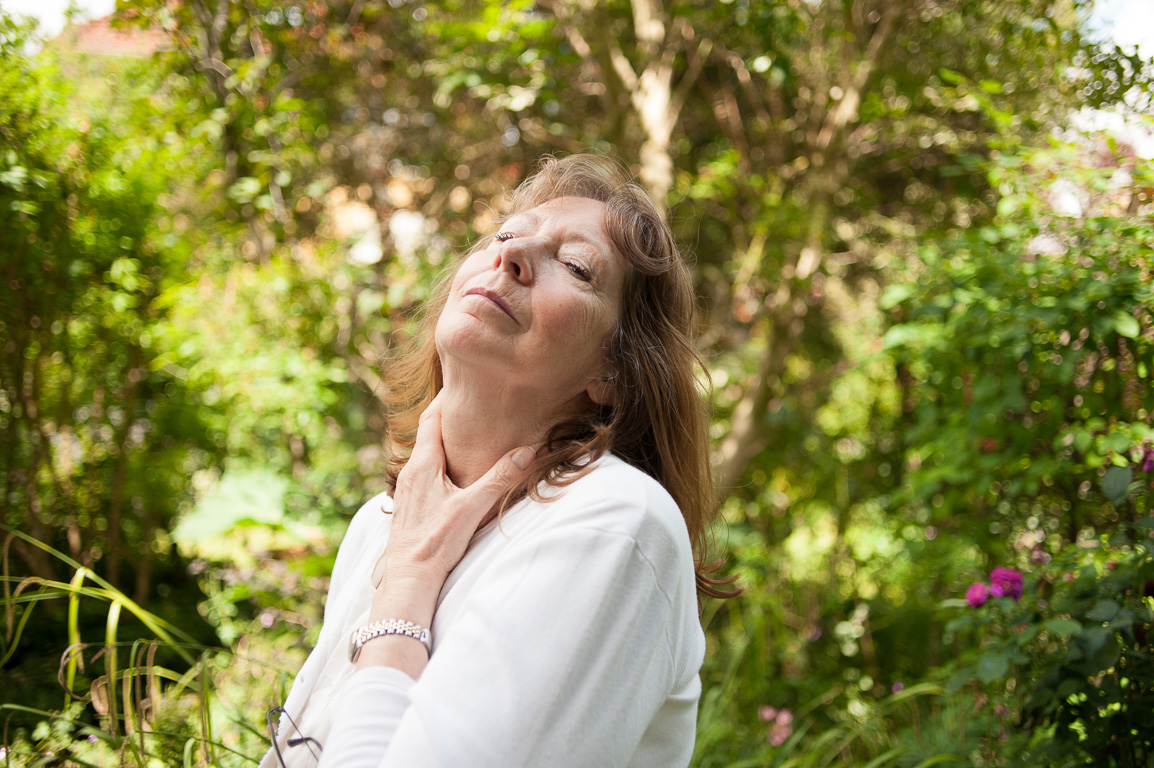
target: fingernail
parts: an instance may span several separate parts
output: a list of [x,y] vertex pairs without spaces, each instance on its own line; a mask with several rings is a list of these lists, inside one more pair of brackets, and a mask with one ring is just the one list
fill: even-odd
[[521,447],[511,457],[512,462],[520,469],[524,470],[531,464],[535,457],[535,453],[533,449],[529,447]]

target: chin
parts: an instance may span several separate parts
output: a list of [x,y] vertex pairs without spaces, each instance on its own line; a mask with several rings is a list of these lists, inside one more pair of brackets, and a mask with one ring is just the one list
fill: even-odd
[[434,333],[434,340],[438,354],[442,361],[448,358],[483,365],[502,365],[508,368],[508,339],[492,332],[492,328],[473,317],[468,315],[460,315],[453,317],[443,317],[439,320]]

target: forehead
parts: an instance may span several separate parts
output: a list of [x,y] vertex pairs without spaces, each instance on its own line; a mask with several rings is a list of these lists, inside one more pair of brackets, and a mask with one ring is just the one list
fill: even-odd
[[606,256],[614,255],[615,249],[606,227],[606,205],[600,201],[578,197],[559,197],[534,207],[511,215],[507,222],[511,225],[521,225],[536,228],[557,229],[558,233],[572,239],[583,240],[605,252]]

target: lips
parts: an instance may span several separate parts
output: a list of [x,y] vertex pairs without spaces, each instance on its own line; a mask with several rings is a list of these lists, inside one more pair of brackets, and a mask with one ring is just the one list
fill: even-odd
[[475,287],[466,291],[465,295],[478,295],[492,302],[515,322],[520,323],[514,315],[511,309],[505,300],[493,290],[483,287]]

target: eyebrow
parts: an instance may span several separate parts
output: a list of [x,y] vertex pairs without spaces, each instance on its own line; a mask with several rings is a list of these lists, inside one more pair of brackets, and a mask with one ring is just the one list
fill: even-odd
[[[503,224],[503,226],[515,226],[523,222],[529,226],[539,226],[541,222],[541,217],[529,211],[523,211],[511,215]],[[589,246],[599,253],[603,252],[605,243],[597,241],[588,237],[579,231],[570,233],[570,239],[579,241]]]
[[540,217],[528,211],[524,211],[522,212],[515,213],[503,222],[504,225],[509,225],[524,221],[530,224],[539,225],[540,223]]

